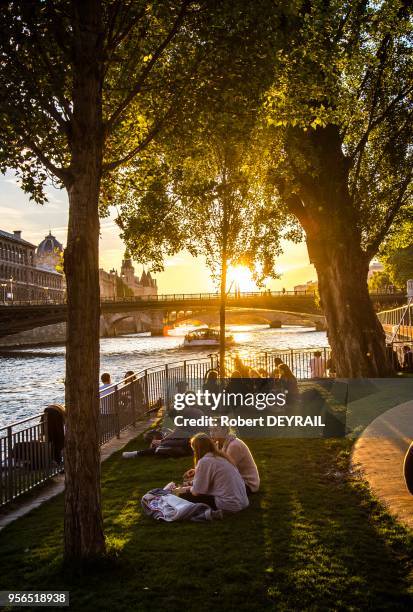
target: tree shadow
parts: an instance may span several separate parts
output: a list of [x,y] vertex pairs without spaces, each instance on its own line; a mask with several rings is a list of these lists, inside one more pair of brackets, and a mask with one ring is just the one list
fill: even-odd
[[[411,576],[410,579],[412,545],[411,536],[390,517],[379,504],[372,499],[364,484],[346,479],[343,474],[331,470],[334,453],[345,445],[344,441],[328,443],[319,441],[297,440],[295,477],[289,483],[289,515],[282,521],[288,523],[289,539],[281,540],[278,526],[274,520],[270,535],[274,542],[272,547],[275,571],[273,577],[272,597],[278,609],[326,609],[375,609],[412,609]],[[276,479],[272,479],[272,488],[274,495],[272,512],[275,517],[279,510],[276,498]],[[290,474],[294,473],[293,462],[289,464]]]

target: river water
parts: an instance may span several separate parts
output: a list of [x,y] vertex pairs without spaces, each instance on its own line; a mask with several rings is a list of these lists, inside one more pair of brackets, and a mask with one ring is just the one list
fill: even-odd
[[[20,351],[0,358],[0,427],[41,412],[48,403],[64,403],[64,369],[65,351],[64,346],[42,347]],[[182,348],[183,337],[187,329],[174,329],[168,337],[154,337],[138,335],[129,335],[101,340],[101,372],[106,371],[111,374],[113,382],[120,380],[128,369],[138,372],[152,366],[208,356],[212,349],[205,350]],[[265,351],[273,351],[281,349],[322,347],[327,346],[326,332],[318,332],[311,328],[295,326],[284,326],[279,329],[271,329],[265,325],[235,325],[228,328],[234,335],[236,343],[235,349],[241,357]]]

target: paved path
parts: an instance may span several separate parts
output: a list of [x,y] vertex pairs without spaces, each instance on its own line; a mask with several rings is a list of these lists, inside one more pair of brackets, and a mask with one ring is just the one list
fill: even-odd
[[413,400],[392,408],[374,420],[364,431],[355,444],[352,455],[353,466],[360,468],[376,496],[387,506],[388,510],[407,526],[413,529],[413,497],[407,490],[403,476],[403,465],[404,457],[408,447],[413,439]]
[[[9,524],[33,510],[52,498],[64,491],[64,475],[61,474],[49,480],[51,481],[38,489],[38,491],[34,490],[33,495],[25,501],[17,501],[11,508],[0,515],[0,531]],[[115,438],[109,441],[101,447],[101,461],[104,461],[127,444],[131,440],[135,438],[146,429],[148,428],[148,422],[138,423],[136,427],[130,427],[120,433],[120,438]]]

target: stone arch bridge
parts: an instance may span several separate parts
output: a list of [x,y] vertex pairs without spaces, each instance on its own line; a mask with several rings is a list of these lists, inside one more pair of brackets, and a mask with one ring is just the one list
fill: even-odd
[[[126,319],[134,319],[136,327],[161,334],[161,325],[174,313],[184,313],[197,313],[205,311],[218,311],[220,300],[218,293],[198,293],[196,294],[176,294],[128,297],[112,300],[101,300],[102,332],[110,333]],[[282,317],[296,317],[307,322],[311,321],[318,325],[322,325],[323,317],[317,304],[314,293],[300,292],[269,292],[247,292],[228,295],[227,307],[231,312],[235,309],[241,311],[260,311],[263,317],[273,317],[272,320],[278,320]],[[67,305],[63,303],[39,302],[17,302],[13,303],[0,304],[0,337],[6,336],[48,325],[65,322],[67,317]],[[403,304],[405,300],[404,294],[373,294],[372,298],[377,310],[381,310]]]

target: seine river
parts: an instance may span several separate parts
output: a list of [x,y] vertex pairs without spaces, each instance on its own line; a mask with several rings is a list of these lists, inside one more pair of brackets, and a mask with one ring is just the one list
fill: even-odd
[[[65,350],[63,346],[42,347],[17,351],[15,355],[0,356],[0,427],[40,412],[50,403],[64,403],[64,368]],[[183,338],[182,331],[174,330],[174,334],[166,337],[154,337],[138,335],[130,335],[101,340],[101,372],[106,371],[110,373],[114,382],[123,378],[123,374],[128,370],[140,371],[154,365],[169,363],[206,356],[211,351],[182,348]],[[228,327],[234,335],[237,344],[234,348],[241,356],[260,352],[280,349],[322,347],[327,346],[326,333],[314,331],[314,329],[294,326],[284,326],[280,329],[271,329],[264,325],[235,325]]]

